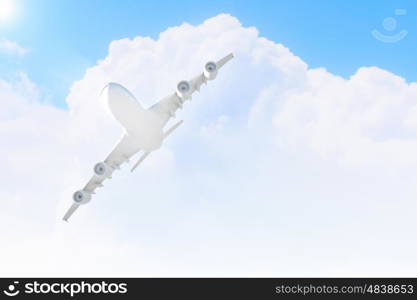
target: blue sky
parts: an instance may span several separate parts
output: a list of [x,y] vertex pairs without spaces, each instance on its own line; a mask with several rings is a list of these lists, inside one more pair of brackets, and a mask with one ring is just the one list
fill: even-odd
[[[0,56],[0,69],[3,78],[12,77],[19,71],[24,71],[40,88],[45,97],[57,105],[62,107],[69,88],[74,81],[82,78],[86,68],[94,65],[97,60],[106,56],[109,42],[121,38],[131,38],[139,35],[157,38],[159,33],[167,28],[186,22],[196,25],[208,18],[221,13],[228,13],[238,18],[244,26],[254,26],[260,31],[260,35],[279,43],[283,44],[312,67],[324,67],[335,74],[348,77],[362,66],[377,66],[393,72],[411,81],[417,81],[417,61],[414,56],[417,51],[417,1],[375,1],[357,2],[337,0],[333,1],[256,1],[134,1],[126,0],[122,1],[16,0],[15,16],[7,22],[0,23],[0,38],[16,42],[30,51],[24,58],[17,58],[4,55]],[[396,43],[383,43],[372,37],[371,30],[378,29],[381,33],[392,34],[383,29],[382,22],[388,17],[393,17],[399,22],[392,35],[403,29],[408,30],[408,35],[402,40]],[[395,16],[395,9],[406,9],[407,15]]]

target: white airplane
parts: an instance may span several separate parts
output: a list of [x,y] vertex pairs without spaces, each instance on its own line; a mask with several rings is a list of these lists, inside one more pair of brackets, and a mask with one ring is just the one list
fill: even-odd
[[116,83],[109,83],[102,91],[107,97],[107,103],[112,114],[117,121],[124,127],[125,131],[119,142],[103,162],[97,163],[94,167],[94,174],[83,189],[78,191],[73,194],[73,203],[64,216],[63,220],[67,221],[80,205],[83,205],[89,202],[96,189],[103,186],[103,181],[112,176],[114,170],[119,169],[122,164],[129,161],[129,159],[139,151],[143,151],[142,155],[132,168],[132,172],[151,152],[157,149],[161,146],[163,140],[177,128],[184,121],[180,121],[164,132],[163,129],[171,117],[175,117],[175,113],[177,109],[182,108],[183,104],[187,99],[191,99],[193,92],[200,90],[201,85],[209,80],[215,79],[219,69],[234,57],[230,54],[216,62],[209,62],[205,64],[204,71],[199,75],[189,81],[180,81],[177,85],[176,92],[169,95],[147,109],[144,109],[131,93],[124,87]]

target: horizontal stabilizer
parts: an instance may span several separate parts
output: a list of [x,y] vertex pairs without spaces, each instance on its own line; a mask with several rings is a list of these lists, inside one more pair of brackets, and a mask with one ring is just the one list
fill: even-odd
[[182,120],[178,122],[169,129],[164,133],[164,138],[165,138],[170,134],[183,123],[183,120]]
[[136,163],[132,168],[131,171],[132,173],[139,165],[150,153],[149,151],[147,152],[145,152]]

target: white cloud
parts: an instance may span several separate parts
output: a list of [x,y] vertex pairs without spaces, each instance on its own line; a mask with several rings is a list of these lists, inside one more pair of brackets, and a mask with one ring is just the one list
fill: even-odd
[[27,55],[28,50],[17,43],[13,41],[2,39],[4,40],[0,40],[0,52],[20,56],[24,56],[26,53]]
[[[0,81],[0,136],[8,144],[0,149],[0,161],[5,171],[1,173],[3,207],[0,213],[0,235],[5,246],[0,251],[0,275],[143,276],[175,275],[322,276],[415,275],[417,242],[410,238],[417,223],[413,214],[416,208],[415,167],[416,85],[379,68],[362,68],[349,79],[340,78],[322,69],[311,69],[287,48],[259,36],[256,28],[242,26],[235,17],[219,15],[197,26],[186,24],[168,29],[155,40],[142,37],[113,41],[105,58],[88,70],[80,81],[74,83],[68,96],[68,111],[55,108],[42,102],[35,86],[23,74],[13,82]],[[119,82],[132,91],[146,106],[171,92],[178,81],[197,74],[208,59],[217,59],[230,52],[235,52],[235,59],[184,108],[178,117],[186,119],[184,125],[132,175],[125,166],[99,191],[90,204],[79,209],[69,225],[59,220],[69,205],[72,192],[85,184],[95,163],[106,156],[122,131],[108,115],[102,101],[97,96],[107,81]]]
[[322,69],[308,70],[307,75],[308,81],[303,88],[292,93],[286,97],[281,109],[277,111],[274,117],[274,124],[291,142],[302,143],[309,146],[325,158],[335,157],[343,163],[350,165],[358,165],[375,164],[385,167],[390,165],[415,168],[417,159],[414,154],[417,149],[417,131],[413,119],[413,113],[417,107],[417,83],[407,84],[405,80],[393,74],[375,67],[359,69],[357,73],[347,80],[335,76]]

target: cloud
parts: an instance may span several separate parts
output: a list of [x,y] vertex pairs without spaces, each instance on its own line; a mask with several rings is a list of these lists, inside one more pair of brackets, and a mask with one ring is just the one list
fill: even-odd
[[[3,207],[0,213],[0,233],[5,246],[0,251],[0,274],[4,276],[207,276],[211,275],[234,276],[415,276],[417,243],[412,238],[416,222],[413,213],[416,209],[415,168],[416,85],[384,70],[374,67],[361,68],[350,79],[341,78],[321,69],[312,69],[286,47],[260,36],[256,28],[242,26],[236,18],[223,14],[195,26],[186,23],[163,31],[155,41],[144,36],[110,42],[108,55],[86,71],[84,77],[73,84],[67,98],[68,110],[58,109],[42,101],[35,85],[22,73],[13,82],[0,80],[0,100],[3,106],[0,116],[0,135],[8,146],[0,148],[0,161],[5,171],[1,173]],[[133,92],[146,107],[171,92],[179,80],[196,75],[207,60],[217,59],[233,51],[236,58],[222,69],[216,80],[208,83],[178,115],[186,121],[166,142],[163,148],[152,154],[136,172],[131,174],[126,166],[99,190],[90,204],[79,209],[69,225],[60,220],[69,206],[72,193],[83,186],[92,174],[92,166],[106,156],[123,131],[108,115],[106,105],[97,95],[108,81],[119,82]]]
[[417,149],[417,133],[414,121],[414,113],[417,108],[417,83],[406,83],[403,78],[376,67],[360,68],[356,73],[347,80],[333,75],[322,69],[315,69],[307,71],[307,83],[303,88],[288,95],[283,102],[281,109],[274,116],[274,126],[283,133],[288,141],[295,143],[301,143],[310,147],[324,158],[332,157],[349,166],[378,165],[385,168],[393,166],[410,167],[415,168],[417,160],[414,154]]
[[21,46],[17,43],[13,41],[2,39],[4,40],[0,40],[0,52],[2,52],[8,54],[19,56],[21,57],[27,54],[28,51],[29,50]]

